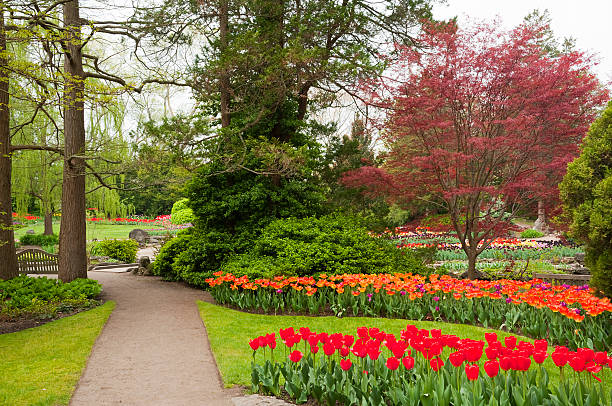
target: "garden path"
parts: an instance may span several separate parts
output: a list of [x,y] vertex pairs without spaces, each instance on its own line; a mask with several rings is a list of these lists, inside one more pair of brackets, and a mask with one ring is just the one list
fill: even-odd
[[116,301],[116,307],[94,346],[86,367],[71,400],[70,405],[173,405],[234,405],[243,403],[240,389],[230,390],[223,389],[218,370],[210,349],[206,333],[198,312],[196,300],[208,300],[206,292],[189,288],[180,284],[164,282],[154,277],[140,277],[124,273],[89,272],[89,277],[99,281],[104,285],[103,299]]

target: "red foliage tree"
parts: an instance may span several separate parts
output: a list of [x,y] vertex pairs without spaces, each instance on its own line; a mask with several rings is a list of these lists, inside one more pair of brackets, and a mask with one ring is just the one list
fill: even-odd
[[538,200],[549,200],[558,193],[555,179],[561,179],[567,164],[578,154],[578,146],[595,114],[597,107],[607,100],[607,94],[591,71],[593,60],[582,52],[573,52],[552,58],[537,41],[545,27],[525,23],[511,31],[500,30],[498,22],[461,29],[454,24],[428,26],[420,38],[421,48],[401,48],[399,62],[392,67],[397,76],[366,84],[374,104],[388,108],[383,133],[389,151],[384,169],[365,168],[347,175],[344,180],[349,185],[367,185],[372,191],[382,179],[386,190],[392,182],[395,193],[405,198],[414,198],[427,194],[442,202],[448,210],[455,230],[468,259],[468,276],[474,279],[476,258],[493,240],[504,232],[519,209]]

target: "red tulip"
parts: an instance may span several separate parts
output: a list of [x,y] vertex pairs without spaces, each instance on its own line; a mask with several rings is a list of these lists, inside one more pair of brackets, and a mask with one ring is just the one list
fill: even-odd
[[282,340],[285,341],[286,341],[288,337],[295,335],[294,329],[291,327],[290,327],[286,329],[280,329],[279,334]]
[[341,366],[342,370],[347,371],[351,368],[352,364],[352,361],[349,359],[341,359],[340,362],[340,368]]
[[358,337],[363,338],[368,338],[368,331],[367,327],[361,327],[357,328],[357,333]]
[[346,346],[343,346],[340,350],[340,354],[342,357],[346,357],[348,356],[350,352],[350,348]]
[[551,357],[553,361],[557,367],[563,367],[568,362],[568,358],[569,354],[568,353],[563,351],[559,352],[555,350],[556,351],[552,353]]
[[393,357],[389,357],[388,359],[387,357],[386,364],[387,368],[391,370],[396,370],[399,366],[399,361],[397,358]]
[[258,336],[259,347],[266,347],[268,342],[266,337],[264,336],[260,336],[259,338]]
[[477,379],[479,374],[479,366],[477,365],[466,365],[465,370],[468,380],[473,381]]
[[507,371],[512,368],[513,364],[513,360],[514,358],[504,356],[499,359],[499,363],[502,370]]
[[256,351],[259,347],[259,339],[257,338],[249,341],[249,344],[253,351]]
[[533,354],[533,358],[536,363],[541,364],[545,361],[548,356],[549,355],[545,352],[534,352]]
[[449,360],[454,367],[458,367],[462,364],[465,359],[464,356],[463,351],[458,351],[451,353],[449,356]]
[[576,372],[580,372],[584,370],[585,370],[586,364],[586,363],[585,359],[577,355],[570,358],[569,359],[569,364]]
[[290,360],[295,363],[299,362],[302,359],[303,355],[300,351],[294,350],[296,351],[291,352],[289,356]]
[[350,335],[345,335],[343,338],[343,342],[345,346],[350,347],[353,345],[354,341],[354,336]]
[[432,329],[431,332],[432,337],[435,338],[440,338],[441,336],[441,329]]
[[497,348],[489,346],[485,349],[485,353],[487,357],[490,360],[496,360],[499,354]]
[[592,373],[597,373],[601,371],[602,370],[602,366],[595,363],[596,362],[591,362],[586,365],[586,370]]
[[273,349],[272,350],[276,348],[277,343],[275,339],[273,341],[269,341],[268,344],[269,348]]
[[498,341],[498,337],[496,333],[492,332],[494,333],[485,333],[485,339],[489,345],[490,347],[491,343],[496,342]]
[[514,349],[516,345],[517,338],[514,336],[510,336],[505,338],[505,343],[506,347],[510,349]]
[[352,349],[351,352],[356,356],[360,358],[364,358],[367,354],[367,349],[364,345],[360,345],[356,344]]
[[546,352],[548,348],[548,344],[547,340],[541,339],[543,340],[535,340],[534,343],[534,351],[539,352]]
[[379,348],[373,347],[371,347],[367,349],[367,354],[371,360],[377,360],[379,357],[380,356],[380,352]]
[[327,333],[323,332],[318,334],[318,338],[320,342],[325,343],[328,341],[329,337],[329,335]]
[[531,364],[531,360],[529,357],[523,356],[518,356],[516,357],[515,357],[513,363],[514,361],[513,369],[523,371],[527,371],[529,368]]
[[486,361],[484,364],[484,369],[488,376],[492,378],[498,375],[500,367],[500,365],[498,361],[490,360],[491,361]]
[[316,345],[314,346],[310,346],[311,353],[314,354],[318,353],[319,349],[320,348]]
[[482,352],[483,352],[481,347],[472,346],[462,350],[464,351],[465,359],[469,362],[477,362],[482,356]]
[[311,347],[313,346],[317,346],[319,341],[318,336],[319,335],[310,335],[307,340]]
[[593,361],[595,356],[595,352],[593,349],[587,348],[578,348],[577,350],[577,354],[587,362]]
[[437,372],[444,364],[444,362],[439,358],[434,358],[430,360],[430,365],[433,370]]
[[608,357],[607,356],[606,352],[596,352],[594,358],[595,362],[600,365],[605,365],[607,362]]
[[402,359],[402,363],[407,370],[414,368],[415,360],[414,358],[410,356],[407,356]]
[[330,342],[328,342],[323,345],[323,350],[325,354],[325,355],[330,356],[334,354],[336,350],[334,345]]
[[375,327],[372,327],[368,329],[368,334],[369,332],[370,337],[375,338],[378,334],[380,330],[379,329]]

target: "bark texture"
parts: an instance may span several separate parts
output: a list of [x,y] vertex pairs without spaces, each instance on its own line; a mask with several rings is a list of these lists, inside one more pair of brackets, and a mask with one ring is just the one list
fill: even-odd
[[84,100],[84,74],[82,62],[81,37],[81,22],[79,16],[79,5],[78,0],[73,0],[63,4],[64,25],[69,30],[69,37],[66,42],[67,48],[64,58],[65,85],[64,92],[64,127],[65,147],[61,204],[62,212],[60,234],[59,259],[59,279],[66,282],[79,278],[87,278],[86,235],[85,194],[85,164],[82,157],[85,153]]
[[6,54],[6,39],[4,21],[4,3],[0,1],[0,278],[5,280],[18,276],[18,271],[14,240],[14,234],[12,220],[11,183],[11,175],[12,167],[10,145],[10,130],[9,91],[8,60]]

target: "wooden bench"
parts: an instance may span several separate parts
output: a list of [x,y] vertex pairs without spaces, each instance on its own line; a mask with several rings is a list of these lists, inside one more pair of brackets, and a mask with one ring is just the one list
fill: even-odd
[[591,275],[560,274],[533,274],[533,278],[537,279],[541,279],[544,281],[552,283],[556,283],[574,285],[581,285],[588,284],[591,278]]
[[20,274],[58,274],[58,255],[51,254],[41,249],[35,248],[29,248],[17,252],[17,260]]

